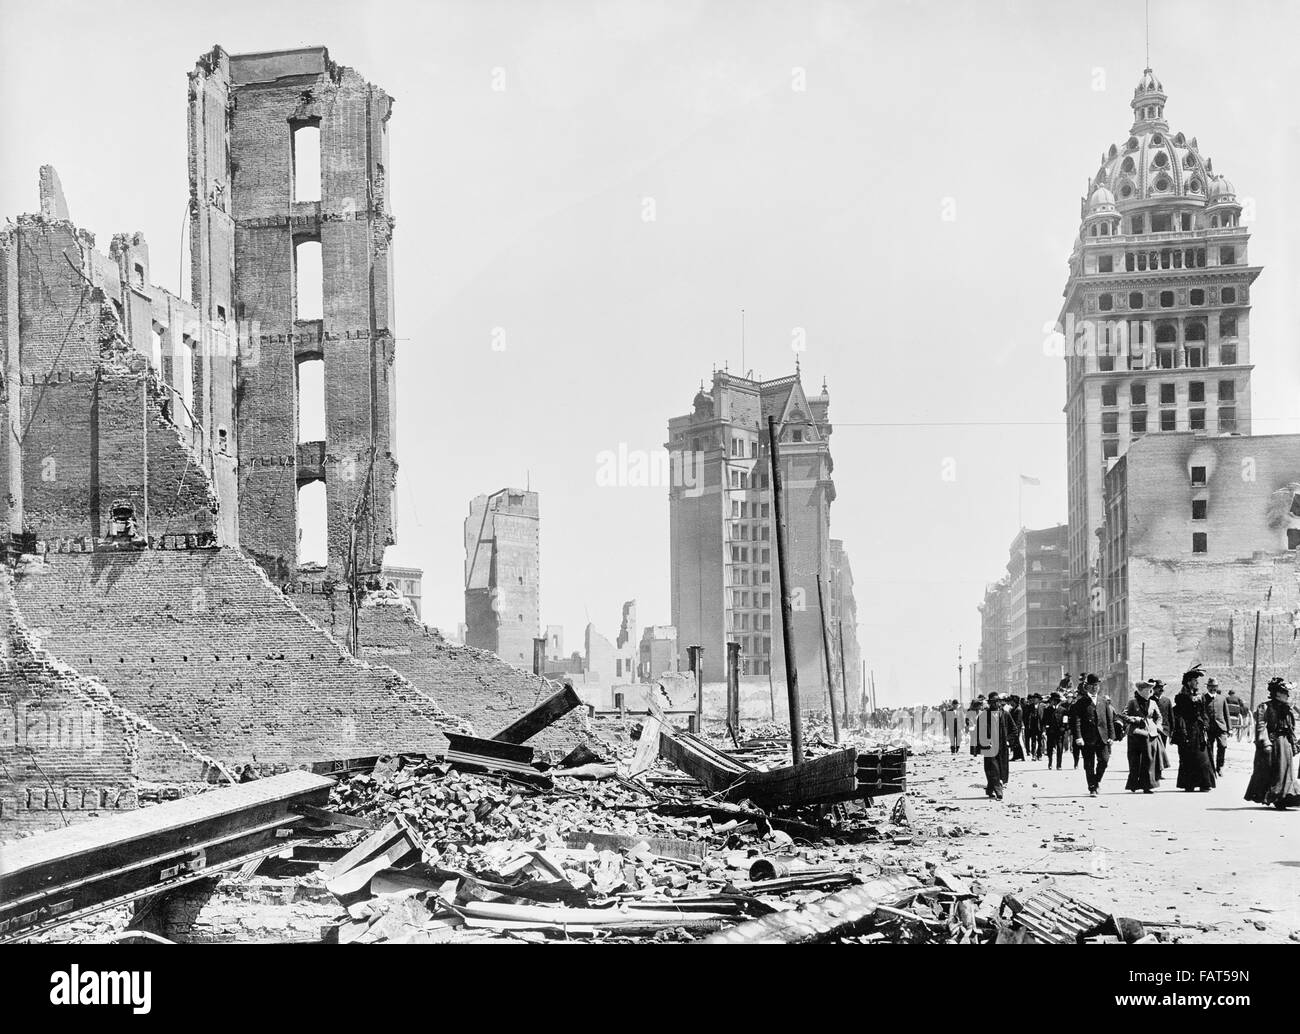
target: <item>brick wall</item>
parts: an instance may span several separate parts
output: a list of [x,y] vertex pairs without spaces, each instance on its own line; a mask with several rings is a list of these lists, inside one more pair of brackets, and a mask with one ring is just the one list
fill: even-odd
[[[161,415],[162,396],[144,375],[79,373],[68,371],[56,379],[25,382],[22,387],[24,529],[42,539],[106,536],[114,502],[125,500],[133,506],[139,532],[144,535],[146,502],[144,468],[147,451],[149,536],[211,533],[216,529],[217,500],[198,458],[185,444],[174,425]],[[0,450],[0,483],[8,482],[8,450]],[[145,432],[146,392],[148,396],[148,428]]]
[[[200,752],[230,764],[287,765],[405,750],[434,751],[446,742],[439,729],[462,726],[435,702],[389,669],[359,662],[344,653],[337,641],[303,616],[248,558],[235,549],[51,554],[44,563],[27,564],[16,576],[16,602],[27,623],[50,651],[80,672],[98,679],[121,705]],[[163,782],[183,777],[166,757],[141,756],[140,778]]]
[[136,807],[141,801],[157,797],[164,789],[139,780],[141,770],[167,768],[180,784],[165,788],[169,794],[200,788],[216,776],[219,766],[172,737],[163,734],[116,701],[103,685],[50,656],[21,618],[12,589],[14,581],[7,568],[0,568],[0,768],[0,841],[19,834],[53,828],[120,809]]
[[[410,609],[398,602],[364,605],[359,612],[360,637],[364,659],[391,667],[464,720],[477,736],[491,736],[559,687],[504,662],[489,652],[447,643],[437,631],[421,624]],[[571,713],[527,742],[536,749],[566,753],[589,736],[584,710]],[[297,605],[323,627],[342,637],[346,631],[348,616],[346,596],[338,592],[332,597],[306,593],[292,597]]]

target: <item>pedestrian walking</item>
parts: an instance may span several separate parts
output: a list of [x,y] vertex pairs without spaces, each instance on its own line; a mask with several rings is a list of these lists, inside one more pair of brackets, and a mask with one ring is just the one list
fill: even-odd
[[1098,796],[1100,783],[1108,766],[1113,740],[1117,738],[1117,727],[1123,728],[1109,699],[1099,696],[1099,678],[1094,674],[1086,674],[1081,694],[1070,711],[1072,736],[1082,755],[1090,796]]
[[1151,699],[1157,704],[1161,716],[1160,741],[1161,768],[1166,770],[1172,767],[1167,748],[1169,740],[1172,735],[1173,725],[1172,705],[1165,691],[1165,683],[1159,679],[1152,679]]
[[982,757],[986,779],[986,797],[1002,801],[1005,787],[1009,780],[1009,770],[1012,727],[1009,714],[1002,705],[999,694],[995,691],[989,693],[987,707],[977,714],[972,749],[977,749]]
[[1135,684],[1135,695],[1126,706],[1124,716],[1127,729],[1127,751],[1129,770],[1126,788],[1129,792],[1141,791],[1147,794],[1153,793],[1161,778],[1160,759],[1160,714],[1158,706],[1150,698],[1151,684],[1144,680]]
[[[1044,715],[1046,727],[1046,749],[1049,771],[1053,766],[1053,758],[1057,771],[1061,769],[1065,742],[1069,738],[1068,706],[1063,702],[1061,693],[1059,689],[1050,693],[1048,705]],[[1068,684],[1068,679],[1063,679],[1063,685]]]
[[1214,677],[1208,677],[1207,684],[1206,706],[1209,720],[1209,730],[1210,742],[1216,775],[1221,777],[1226,755],[1226,747],[1232,727],[1232,719],[1227,700]]
[[1198,665],[1183,675],[1181,688],[1172,705],[1173,725],[1172,741],[1178,747],[1179,759],[1177,786],[1184,791],[1209,791],[1216,786],[1217,780],[1210,752],[1211,742],[1209,710],[1199,688],[1199,681],[1204,673]]
[[1011,761],[1025,761],[1025,751],[1022,743],[1023,721],[1023,712],[1019,696],[1011,695],[1009,699],[1011,704],[1006,708],[1011,724]]
[[1283,678],[1275,677],[1268,684],[1269,700],[1260,704],[1254,717],[1256,751],[1253,773],[1244,796],[1245,800],[1272,806],[1280,810],[1300,805],[1300,785],[1292,768],[1296,749],[1296,713],[1290,703],[1291,686]]

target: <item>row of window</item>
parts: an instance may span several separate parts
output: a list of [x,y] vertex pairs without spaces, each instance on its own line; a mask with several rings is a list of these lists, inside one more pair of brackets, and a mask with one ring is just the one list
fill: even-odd
[[770,504],[766,502],[751,502],[744,500],[732,500],[732,518],[746,518],[753,517],[765,519],[769,517],[770,511]]
[[730,540],[737,541],[746,541],[752,539],[756,541],[768,541],[770,536],[770,526],[765,524],[752,526],[741,522],[733,522],[730,526]]
[[[732,563],[751,563],[750,555],[751,551],[749,547],[732,545],[731,550]],[[755,547],[752,551],[752,563],[770,563],[771,552],[770,548],[761,548]]]
[[[1139,381],[1129,385],[1130,402],[1133,407],[1145,406],[1147,402],[1147,383]],[[1104,384],[1101,389],[1101,404],[1104,408],[1115,407],[1118,403],[1118,384]],[[1172,405],[1176,403],[1176,384],[1172,382],[1159,383],[1159,400],[1162,405]],[[1235,401],[1235,380],[1219,380],[1217,386],[1219,402]],[[1188,386],[1189,402],[1205,402],[1205,391],[1206,383],[1202,381],[1189,381]]]
[[[1217,414],[1217,428],[1220,433],[1235,433],[1237,429],[1236,407],[1219,407]],[[1148,425],[1148,413],[1144,410],[1132,410],[1129,415],[1130,433],[1136,438],[1152,430]],[[1161,409],[1159,413],[1159,432],[1178,432],[1177,409]],[[1206,408],[1193,408],[1188,410],[1188,422],[1186,431],[1206,431]],[[1118,414],[1103,414],[1102,435],[1118,435]],[[1119,445],[1117,438],[1103,438],[1103,459],[1117,458]]]
[[[1224,287],[1219,290],[1219,304],[1237,304],[1238,294],[1236,287]],[[1112,292],[1104,292],[1098,295],[1098,307],[1100,311],[1114,311],[1116,299]],[[1141,291],[1133,291],[1128,294],[1128,309],[1139,310],[1145,308],[1145,293]],[[1176,300],[1175,291],[1165,290],[1159,293],[1158,302],[1160,308],[1174,308]],[[1206,291],[1202,288],[1196,288],[1189,291],[1189,303],[1193,306],[1202,306],[1206,304]]]
[[[771,592],[752,592],[752,607],[771,608]],[[733,607],[751,607],[751,593],[747,590],[741,591],[737,590],[733,592]]]

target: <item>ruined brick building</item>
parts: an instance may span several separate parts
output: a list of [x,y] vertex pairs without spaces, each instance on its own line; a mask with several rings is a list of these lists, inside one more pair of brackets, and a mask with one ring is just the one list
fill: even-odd
[[[392,542],[394,331],[390,240],[395,226],[384,194],[390,97],[315,47],[252,55],[204,54],[189,77],[191,285],[188,299],[152,285],[144,235],[118,234],[103,254],[91,233],[76,226],[53,169],[41,169],[39,210],[0,230],[0,333],[6,449],[0,450],[10,561],[0,571],[0,838],[234,778],[241,768],[268,769],[392,752],[438,750],[444,728],[492,733],[549,690],[546,683],[474,649],[451,647],[393,592],[369,591],[360,599],[355,650],[342,647],[352,619],[347,583],[378,588],[385,547]],[[314,505],[325,536],[320,565],[303,563],[307,505]],[[539,746],[570,746],[581,730],[576,718],[543,734]],[[306,384],[322,394],[323,427],[306,428]]]

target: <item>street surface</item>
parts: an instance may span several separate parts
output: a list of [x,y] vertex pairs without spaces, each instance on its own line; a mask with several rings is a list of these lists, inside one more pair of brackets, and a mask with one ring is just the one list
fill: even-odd
[[[1098,798],[1089,797],[1082,765],[1075,771],[1067,750],[1063,771],[1047,770],[1046,760],[1014,762],[1003,803],[985,798],[982,759],[971,756],[965,743],[955,757],[942,748],[909,758],[909,789],[920,793],[919,812],[936,809],[936,819],[971,828],[972,832],[950,842],[954,858],[971,867],[988,889],[1002,891],[1055,879],[1057,887],[1106,911],[1139,919],[1209,927],[1205,930],[1168,928],[1171,938],[1191,943],[1276,942],[1300,938],[1300,809],[1281,812],[1243,800],[1255,748],[1248,740],[1231,740],[1220,784],[1210,792],[1184,792],[1176,788],[1176,748],[1169,747],[1171,766],[1155,794],[1129,793],[1124,788],[1128,770],[1124,743],[1116,743]],[[1027,869],[1087,874],[1050,876],[1023,874]]]

